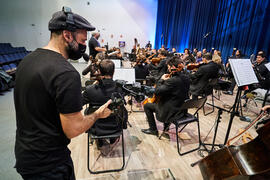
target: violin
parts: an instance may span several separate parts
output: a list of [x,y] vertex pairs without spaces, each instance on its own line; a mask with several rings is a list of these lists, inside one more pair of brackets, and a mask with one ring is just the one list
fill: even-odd
[[198,63],[190,63],[186,66],[187,70],[193,70],[198,68],[202,65],[208,64],[207,63],[202,61]]
[[185,67],[184,64],[178,64],[178,67],[174,69],[171,69],[171,71],[169,75],[169,77],[170,77],[177,72],[181,72],[184,68]]
[[146,58],[149,60],[153,58],[156,54],[155,52],[154,54],[153,54]]
[[157,57],[155,57],[151,59],[151,61],[153,64],[157,64],[155,63],[159,64],[161,60],[161,58]]

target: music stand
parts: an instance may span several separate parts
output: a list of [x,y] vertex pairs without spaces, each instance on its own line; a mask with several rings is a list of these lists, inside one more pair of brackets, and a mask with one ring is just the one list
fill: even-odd
[[258,83],[258,80],[252,67],[252,65],[249,59],[229,59],[229,61],[233,74],[233,75],[238,87],[237,95],[236,95],[234,103],[231,109],[231,113],[229,122],[225,138],[224,142],[224,146],[226,144],[229,137],[229,135],[231,128],[233,120],[236,115],[239,116],[239,110],[238,110],[241,105],[241,93],[243,89],[244,86],[249,85],[254,83]]

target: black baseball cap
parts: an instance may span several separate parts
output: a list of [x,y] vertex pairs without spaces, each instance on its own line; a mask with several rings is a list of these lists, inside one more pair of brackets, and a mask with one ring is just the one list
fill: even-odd
[[50,31],[57,30],[67,30],[74,31],[77,29],[85,29],[88,31],[94,31],[96,28],[89,23],[86,19],[79,15],[71,12],[71,9],[70,12],[64,12],[64,6],[62,11],[55,12],[52,16],[51,20],[49,22],[48,27]]

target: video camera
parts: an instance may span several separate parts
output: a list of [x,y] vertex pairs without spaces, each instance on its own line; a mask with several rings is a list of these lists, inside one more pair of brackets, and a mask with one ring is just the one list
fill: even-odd
[[[112,115],[118,115],[122,113],[120,112],[122,107],[127,104],[124,97],[127,95],[134,97],[135,100],[140,103],[141,102],[144,100],[145,100],[145,96],[151,96],[154,94],[155,88],[154,88],[150,86],[141,85],[141,84],[137,82],[133,84],[127,84],[127,81],[121,80],[116,80],[116,85],[122,89],[123,93],[123,96],[121,93],[117,92],[112,93],[111,98],[110,98],[112,101],[110,105],[108,107],[111,111],[112,109]],[[85,114],[90,114],[97,110],[101,105],[102,104],[92,104],[91,107],[90,107],[85,110]]]
[[133,97],[134,97],[137,102],[142,102],[145,98],[145,96],[152,96],[154,94],[155,88],[154,88],[150,86],[142,85],[138,82],[136,82],[132,84],[126,84],[126,81],[122,80],[116,80],[116,83],[118,87],[121,87],[125,95],[129,95]]
[[110,103],[108,107],[111,111],[112,109],[112,114],[118,114],[119,112],[119,108],[124,107],[122,106],[126,105],[126,102],[123,96],[119,93],[116,92],[112,94],[111,97],[111,101],[112,99],[111,105]]
[[[114,94],[113,92],[110,99],[113,101],[109,104],[108,108],[112,111],[112,115],[116,115],[119,111],[119,108],[124,107],[122,106],[126,105],[126,102],[124,98],[120,93],[116,92]],[[100,107],[103,105],[97,104],[93,104],[95,105],[91,105],[91,107],[90,107],[85,110],[85,114],[90,114],[94,112]]]

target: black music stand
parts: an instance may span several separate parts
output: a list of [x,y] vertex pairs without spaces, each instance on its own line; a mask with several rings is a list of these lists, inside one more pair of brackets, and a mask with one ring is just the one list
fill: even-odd
[[238,87],[237,95],[236,95],[234,103],[231,109],[231,113],[229,122],[225,138],[224,142],[224,146],[226,144],[229,137],[229,135],[234,117],[237,116],[239,116],[241,120],[244,118],[241,111],[241,116],[240,117],[239,108],[242,111],[241,106],[241,94],[244,86],[246,86],[254,83],[258,83],[258,80],[252,67],[252,65],[249,59],[229,59],[229,60],[233,74],[233,75]]

